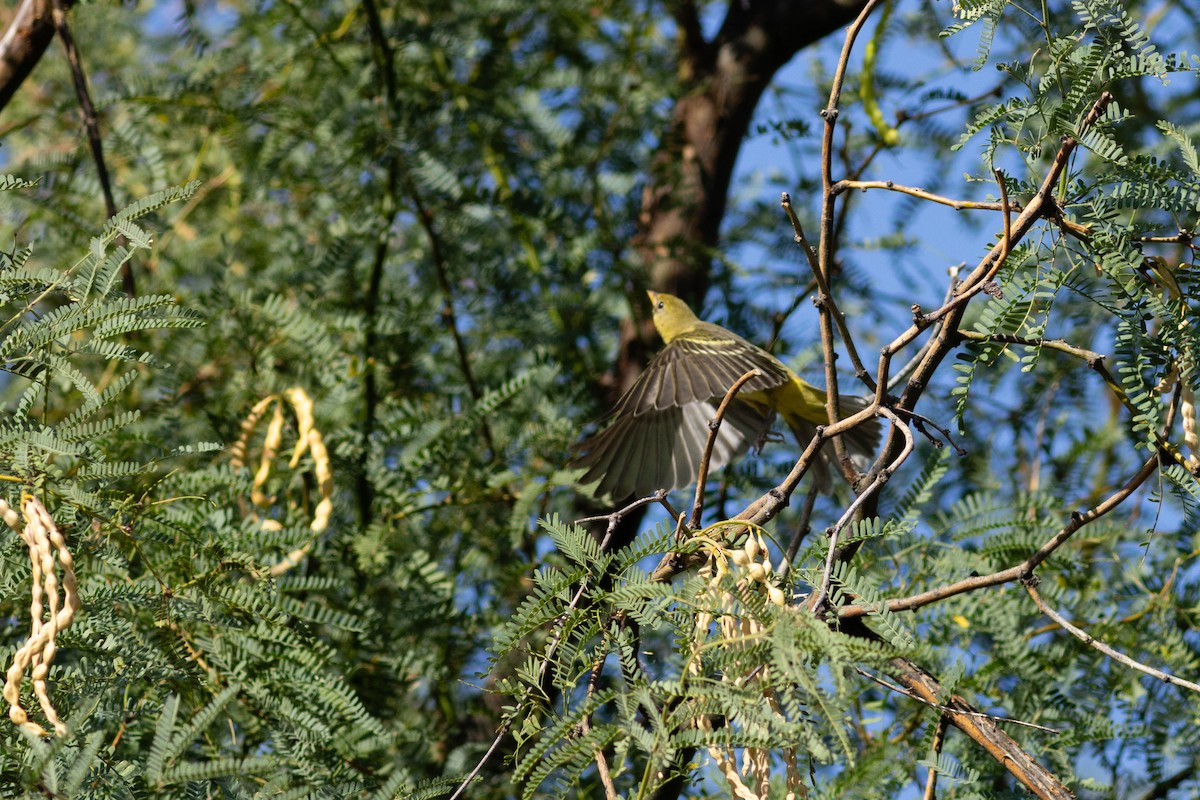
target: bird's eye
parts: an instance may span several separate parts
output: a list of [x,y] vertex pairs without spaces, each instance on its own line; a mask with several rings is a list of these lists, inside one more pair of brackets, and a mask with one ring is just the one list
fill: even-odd
[[663,300],[659,300],[656,305],[657,310],[661,310],[665,308],[665,303]]

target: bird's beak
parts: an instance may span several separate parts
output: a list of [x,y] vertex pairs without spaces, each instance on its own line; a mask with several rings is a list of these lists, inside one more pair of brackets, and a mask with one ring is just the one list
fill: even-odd
[[648,289],[647,294],[652,304],[652,305],[657,301],[658,297],[658,293],[655,292]]

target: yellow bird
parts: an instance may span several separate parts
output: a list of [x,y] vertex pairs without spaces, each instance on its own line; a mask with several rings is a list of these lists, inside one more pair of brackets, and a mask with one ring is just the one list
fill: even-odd
[[[727,411],[715,441],[710,468],[722,468],[751,444],[763,440],[776,413],[783,418],[802,447],[807,446],[817,425],[828,424],[825,392],[807,383],[771,354],[718,325],[702,321],[676,296],[650,291],[654,325],[666,344],[612,411],[612,424],[578,446],[582,454],[574,464],[588,469],[579,481],[585,487],[595,482],[593,495],[617,501],[686,486],[695,481],[709,433],[709,423],[729,388],[745,373],[756,368],[763,374],[746,382]],[[878,441],[879,423],[874,420],[843,435],[851,456],[865,468]],[[838,397],[840,414],[845,417],[864,408],[867,401],[854,397]],[[816,479],[826,485],[833,447],[825,446],[816,469]]]

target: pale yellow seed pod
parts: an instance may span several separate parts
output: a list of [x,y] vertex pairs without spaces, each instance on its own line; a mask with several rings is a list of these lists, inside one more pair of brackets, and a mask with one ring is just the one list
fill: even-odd
[[314,427],[309,430],[308,437],[318,484],[318,488],[322,499],[314,511],[314,517],[310,528],[315,532],[321,532],[327,527],[333,510],[333,504],[332,500],[334,485],[330,458],[322,436],[319,430]]
[[1190,386],[1185,385],[1181,392],[1181,404],[1180,411],[1184,436],[1184,442],[1191,452],[1189,459],[1189,466],[1194,470],[1200,468],[1200,430],[1198,430],[1197,417],[1194,393]]
[[314,516],[310,527],[312,531],[319,533],[325,530],[328,524],[332,514],[333,506],[332,499],[326,498],[319,502],[314,511]]
[[773,586],[768,586],[768,597],[771,603],[782,607],[786,605],[786,595],[780,588]]
[[11,507],[6,501],[0,498],[0,516],[3,520],[10,528],[19,533],[21,532],[20,517],[16,510]]
[[751,559],[743,548],[742,549],[730,551],[730,559],[737,565],[743,567],[750,563]]
[[748,539],[744,547],[745,554],[748,560],[752,562],[756,560],[759,554],[761,547],[755,536],[751,535]]
[[297,418],[298,430],[298,439],[291,459],[288,468],[295,469],[298,465],[301,458],[311,444],[310,433],[314,428],[313,403],[306,391],[299,387],[292,387],[285,392],[292,405]]
[[270,404],[277,399],[277,395],[271,395],[262,399],[253,407],[248,415],[241,424],[239,437],[229,449],[231,464],[236,468],[245,467],[245,459],[249,440],[255,429],[260,418]]
[[762,582],[766,580],[767,576],[767,572],[761,563],[751,563],[747,570],[747,574],[750,579],[755,582]]
[[283,431],[285,421],[281,405],[277,403],[264,439],[262,452],[259,467],[254,477],[251,500],[257,507],[264,508],[270,506],[273,500],[261,490],[270,476],[273,460],[282,441]]

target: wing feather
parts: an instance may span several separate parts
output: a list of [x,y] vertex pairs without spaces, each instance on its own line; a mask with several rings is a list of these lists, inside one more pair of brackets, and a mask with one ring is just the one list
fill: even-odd
[[720,400],[736,380],[751,369],[758,369],[764,374],[751,380],[740,390],[747,393],[766,390],[779,386],[791,379],[790,373],[784,365],[764,350],[717,326],[702,324],[693,331],[672,341],[653,359],[634,384],[616,404],[615,414],[642,414],[701,401]]
[[[659,489],[672,490],[688,486],[696,479],[709,431],[709,422],[717,411],[713,402],[696,402],[682,406],[636,415],[619,416],[606,428],[580,445],[582,454],[573,465],[588,468],[578,483],[587,486],[596,483],[592,493],[598,497],[608,497],[618,502],[632,496],[646,496]],[[728,410],[715,442],[709,469],[714,471],[726,465],[742,452],[766,430],[769,423],[768,416],[747,405],[734,403]]]

